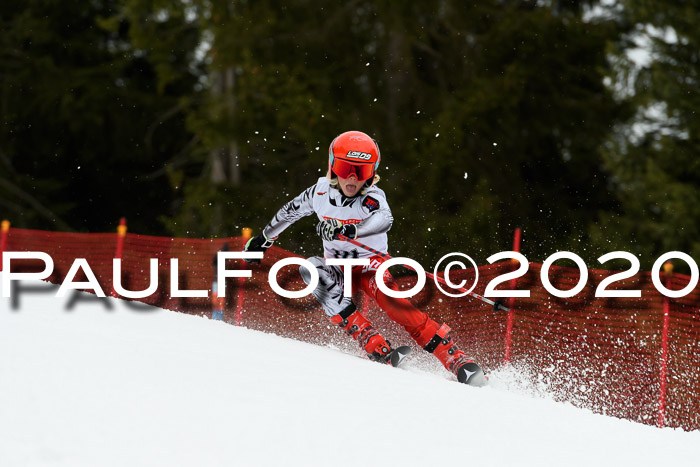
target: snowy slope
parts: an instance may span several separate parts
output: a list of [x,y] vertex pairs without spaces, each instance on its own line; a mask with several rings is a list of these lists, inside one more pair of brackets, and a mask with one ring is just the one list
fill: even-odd
[[355,465],[403,466],[488,464],[493,465],[696,465],[700,456],[700,433],[650,427],[603,416],[505,387],[512,374],[493,374],[489,388],[470,388],[418,368],[394,369],[333,350],[204,319],[162,310],[138,311],[110,298],[111,311],[91,296],[76,302],[71,310],[51,293],[24,292],[15,310],[10,299],[0,299],[0,466],[332,466]]

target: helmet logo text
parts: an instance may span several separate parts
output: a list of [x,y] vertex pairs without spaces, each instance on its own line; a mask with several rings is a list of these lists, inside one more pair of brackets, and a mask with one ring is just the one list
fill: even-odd
[[370,160],[372,156],[371,155],[371,154],[358,151],[348,151],[346,157],[350,158],[354,158],[362,160]]

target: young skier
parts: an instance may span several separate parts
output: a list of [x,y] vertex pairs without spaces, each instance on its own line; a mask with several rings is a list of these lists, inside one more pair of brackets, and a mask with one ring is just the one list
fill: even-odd
[[[359,289],[376,301],[392,320],[404,327],[418,345],[435,356],[461,382],[473,385],[483,385],[487,380],[480,367],[465,355],[452,339],[447,324],[440,325],[410,303],[407,299],[390,297],[377,288],[374,273],[384,260],[368,251],[356,248],[350,242],[338,240],[339,235],[361,240],[365,244],[383,253],[388,251],[387,232],[392,227],[393,219],[384,192],[375,185],[379,179],[377,172],[381,158],[377,142],[363,132],[349,131],[338,135],[330,144],[328,174],[283,206],[259,235],[249,240],[244,251],[266,251],[286,228],[301,218],[315,213],[318,217],[317,233],[323,240],[324,258],[370,258],[370,266],[355,266],[352,270],[352,291]],[[344,276],[341,266],[327,266],[323,258],[316,256],[307,259],[318,268],[319,284],[312,293],[331,320],[356,340],[371,359],[388,363],[393,349],[389,343],[356,308],[351,298],[343,296]],[[384,278],[386,285],[394,290],[398,289],[387,269]],[[311,275],[301,266],[302,277],[308,285]],[[260,260],[246,260],[252,263]]]

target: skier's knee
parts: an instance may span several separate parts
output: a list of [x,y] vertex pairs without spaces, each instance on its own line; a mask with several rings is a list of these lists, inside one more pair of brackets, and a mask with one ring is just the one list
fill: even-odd
[[[301,265],[299,269],[302,280],[308,285],[311,281],[311,274],[307,268],[308,267]],[[324,261],[319,257],[315,256],[307,259],[307,261],[311,263],[314,267],[318,268],[324,266]]]
[[308,269],[308,268],[303,265],[299,267],[299,271],[303,281],[308,285],[311,281],[311,274]]

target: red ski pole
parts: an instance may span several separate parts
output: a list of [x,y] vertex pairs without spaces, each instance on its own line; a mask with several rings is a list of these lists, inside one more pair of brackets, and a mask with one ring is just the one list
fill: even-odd
[[[460,287],[455,287],[442,278],[426,271],[425,274],[429,277],[451,288],[464,292],[468,295],[492,306],[495,311],[502,310],[507,312],[511,310],[503,305],[501,301],[493,301],[476,293],[467,291],[467,289]],[[387,260],[392,259],[390,255],[381,252],[353,239],[341,234],[337,238],[342,241],[346,241],[356,246],[360,247],[377,255]],[[403,265],[409,269],[416,270],[407,265]]]

